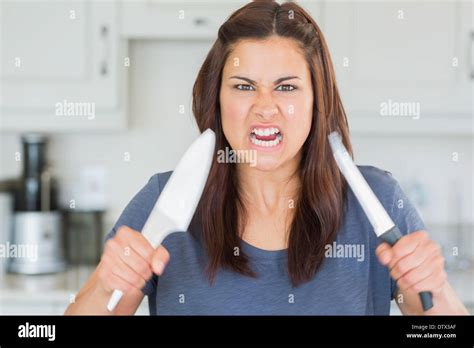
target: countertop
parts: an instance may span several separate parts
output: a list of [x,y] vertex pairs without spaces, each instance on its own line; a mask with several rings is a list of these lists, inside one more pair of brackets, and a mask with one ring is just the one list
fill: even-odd
[[[73,267],[64,272],[54,274],[42,275],[34,275],[0,274],[0,314],[50,315],[55,314],[59,315],[63,314],[68,305],[80,288],[86,281],[95,268],[93,267]],[[474,267],[463,270],[448,270],[448,278],[450,283],[472,314],[474,310]],[[136,315],[149,315],[147,298],[145,298],[137,311]],[[392,300],[391,314],[396,315],[400,314],[397,305]]]

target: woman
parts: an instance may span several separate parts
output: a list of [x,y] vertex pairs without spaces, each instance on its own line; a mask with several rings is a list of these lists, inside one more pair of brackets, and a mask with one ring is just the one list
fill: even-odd
[[[150,314],[389,314],[390,301],[395,298],[404,314],[423,314],[417,292],[432,291],[434,307],[425,314],[468,314],[447,281],[440,247],[428,238],[422,221],[390,173],[370,166],[360,166],[361,172],[405,236],[393,247],[378,242],[364,213],[338,171],[327,141],[327,135],[334,130],[340,133],[347,148],[351,149],[347,121],[335,80],[335,76],[327,45],[319,28],[307,12],[294,3],[277,4],[271,1],[257,1],[249,4],[236,11],[220,28],[218,36],[199,73],[193,91],[193,109],[200,131],[210,128],[216,132],[217,148],[256,152],[257,160],[254,164],[214,162],[202,197],[188,233],[171,234],[155,251],[139,232],[171,173],[156,174],[128,205],[108,236],[103,256],[96,270],[65,313],[72,314],[133,314],[145,295],[149,296]],[[113,313],[107,313],[106,306],[113,289],[119,289],[126,293]]]

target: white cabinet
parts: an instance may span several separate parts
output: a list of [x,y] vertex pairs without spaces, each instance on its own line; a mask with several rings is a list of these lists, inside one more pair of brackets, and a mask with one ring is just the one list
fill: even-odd
[[472,51],[472,1],[447,1],[443,2],[427,1],[400,2],[388,1],[355,1],[333,2],[327,1],[324,6],[325,16],[324,32],[331,50],[336,68],[336,73],[343,96],[343,101],[347,108],[352,129],[361,132],[440,132],[472,134],[473,62]]
[[[60,131],[124,129],[127,124],[128,83],[127,78],[128,40],[142,39],[165,40],[199,40],[214,40],[220,26],[233,11],[245,4],[246,0],[208,1],[148,1],[64,1],[42,0],[25,2],[7,0],[0,2],[1,40],[1,70],[0,131]],[[356,132],[473,134],[474,31],[472,22],[473,6],[470,0],[436,1],[342,1],[301,0],[302,4],[317,21],[325,35],[335,64],[338,83],[348,114],[351,130]]]
[[121,16],[120,21],[121,35],[133,39],[199,39],[216,39],[219,28],[232,13],[234,11],[247,3],[247,1],[217,1],[213,2],[187,1],[154,1],[139,0],[135,1],[120,1],[120,8]]
[[1,110],[0,129],[8,131],[43,131],[120,129],[126,127],[125,109],[126,69],[124,62],[127,45],[119,39],[117,3],[106,1],[36,1],[32,2],[2,1],[1,6]]

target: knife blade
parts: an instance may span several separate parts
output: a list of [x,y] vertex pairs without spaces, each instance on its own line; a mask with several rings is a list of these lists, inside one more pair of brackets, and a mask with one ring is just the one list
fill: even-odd
[[[336,162],[339,168],[352,190],[371,224],[377,237],[393,246],[402,236],[399,230],[382,205],[353,161],[343,143],[340,135],[336,132],[332,132],[328,137],[331,148]],[[419,292],[420,299],[425,312],[433,307],[432,296],[431,292]]]
[[[153,248],[158,247],[167,236],[174,232],[186,232],[196,209],[206,183],[212,162],[215,145],[215,134],[211,129],[207,129],[190,146],[180,160],[167,182],[155,204],[142,229],[143,236],[149,241]],[[115,289],[107,305],[108,311],[113,311],[123,295],[123,292]]]

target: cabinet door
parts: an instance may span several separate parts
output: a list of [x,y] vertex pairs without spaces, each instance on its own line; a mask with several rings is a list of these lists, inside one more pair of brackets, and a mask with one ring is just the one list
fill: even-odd
[[326,33],[332,52],[345,103],[350,113],[351,124],[358,130],[368,130],[390,132],[396,130],[404,131],[470,132],[469,128],[471,116],[472,80],[470,80],[470,38],[469,33],[463,25],[471,18],[464,11],[472,5],[469,1],[429,2],[356,1],[358,2],[327,2],[325,8],[326,22]]
[[136,1],[124,1],[120,2],[120,27],[121,35],[134,39],[145,39],[149,38],[156,39],[193,39],[197,40],[206,39],[216,39],[220,25],[237,9],[246,3],[246,1],[215,1],[211,2],[207,1],[156,1],[138,0]]
[[60,129],[73,130],[85,128],[106,128],[122,121],[110,119],[109,115],[120,108],[119,95],[123,64],[120,71],[117,63],[119,47],[116,4],[112,2],[60,1],[30,1],[25,2],[3,1],[1,5],[1,51],[2,117],[0,127],[9,130],[51,130]]

